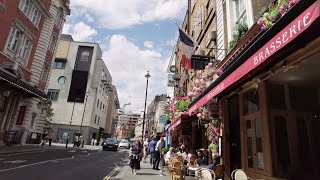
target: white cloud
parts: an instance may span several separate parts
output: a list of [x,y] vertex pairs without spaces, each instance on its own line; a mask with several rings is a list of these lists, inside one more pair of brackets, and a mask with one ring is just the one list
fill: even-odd
[[150,41],[145,41],[144,43],[144,47],[147,48],[152,49],[154,47],[154,43]]
[[108,42],[109,49],[103,53],[103,57],[111,74],[113,79],[113,83],[117,86],[118,94],[121,104],[127,103],[131,102],[131,106],[127,106],[126,109],[139,113],[143,110],[144,104],[146,81],[145,74],[149,69],[151,77],[149,80],[148,97],[148,102],[151,102],[156,94],[162,94],[166,93],[166,83],[167,75],[166,70],[168,58],[161,55],[161,53],[151,49],[145,50],[141,49],[126,37],[122,35],[113,35]]
[[96,30],[90,26],[86,24],[85,23],[80,21],[80,22],[71,25],[66,23],[64,26],[63,32],[64,34],[68,34],[72,35],[73,39],[77,41],[90,41],[92,37],[98,34]]
[[81,8],[86,8],[86,10],[95,16],[101,26],[110,29],[118,29],[125,28],[129,27],[133,25],[162,20],[173,18],[179,18],[183,17],[186,10],[187,4],[186,0],[126,0],[86,0],[77,0],[75,1],[71,1],[71,6],[74,7],[74,11],[82,11]]
[[85,17],[88,22],[94,22],[94,18],[89,14],[85,14]]

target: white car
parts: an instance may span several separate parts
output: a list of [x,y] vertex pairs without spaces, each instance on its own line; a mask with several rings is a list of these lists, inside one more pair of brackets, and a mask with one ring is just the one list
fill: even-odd
[[128,140],[126,139],[122,139],[120,142],[118,147],[121,148],[125,148],[129,149],[130,148],[130,144]]

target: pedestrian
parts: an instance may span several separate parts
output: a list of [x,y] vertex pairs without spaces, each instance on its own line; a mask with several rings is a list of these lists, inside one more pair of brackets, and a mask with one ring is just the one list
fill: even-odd
[[96,138],[94,141],[94,146],[96,146],[98,141],[97,140]]
[[150,165],[153,166],[154,161],[154,157],[155,147],[157,143],[156,139],[154,137],[149,144],[149,148],[150,158]]
[[140,161],[142,160],[142,156],[143,150],[141,143],[139,140],[135,140],[134,145],[130,148],[129,152],[130,162],[130,166],[132,170],[132,173],[135,175],[137,175],[137,170],[140,170]]
[[142,162],[147,163],[146,160],[146,159],[148,155],[148,151],[149,141],[147,137],[143,145],[144,150],[143,148],[144,152],[143,150],[144,155],[143,153],[144,157],[143,156],[144,161]]
[[94,142],[95,140],[96,139],[92,138],[91,143],[92,146],[94,146]]
[[77,133],[74,138],[74,143],[73,147],[78,147],[79,137]]
[[53,139],[53,135],[52,131],[49,131],[48,135],[49,141],[49,145],[50,147]]
[[162,151],[162,150],[164,143],[164,139],[162,136],[159,141],[158,141],[156,145],[155,150],[154,156],[155,156],[153,167],[154,170],[160,170],[159,167],[160,159]]
[[48,137],[47,131],[44,131],[44,132],[41,137],[41,141],[39,145],[40,146],[45,146],[46,145],[46,141]]

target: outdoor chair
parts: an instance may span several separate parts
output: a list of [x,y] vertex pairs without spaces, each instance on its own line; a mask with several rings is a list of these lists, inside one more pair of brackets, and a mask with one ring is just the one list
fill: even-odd
[[250,177],[246,176],[248,175],[242,170],[244,169],[238,169],[234,170],[231,174],[231,180],[265,180],[263,179],[254,179]]
[[189,159],[189,162],[187,170],[187,175],[191,175],[189,176],[195,175],[195,171],[198,170],[196,161],[196,157],[195,156],[191,156]]
[[180,180],[184,179],[184,174],[182,168],[183,168],[183,164],[181,162],[177,161],[176,163],[175,161],[173,165],[172,163],[172,167],[171,178],[173,180]]
[[203,169],[199,169],[197,176],[197,179],[200,180],[212,180],[216,179],[216,176],[214,172],[208,169],[202,168]]
[[216,178],[217,179],[224,179],[225,173],[225,166],[223,165],[220,164],[216,165],[213,169],[214,174],[215,172]]

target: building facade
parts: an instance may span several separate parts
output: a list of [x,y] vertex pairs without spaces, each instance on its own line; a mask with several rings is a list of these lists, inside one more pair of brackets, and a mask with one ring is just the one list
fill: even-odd
[[[53,65],[53,69],[49,84],[48,97],[52,102],[52,106],[54,115],[50,124],[55,137],[60,139],[64,139],[63,134],[68,133],[70,142],[72,141],[75,133],[81,132],[86,143],[90,143],[91,138],[98,139],[109,126],[109,122],[107,122],[107,117],[109,106],[108,102],[110,93],[113,91],[112,78],[102,58],[102,51],[97,43],[78,42],[74,41],[70,35],[62,35],[59,45],[56,58]],[[112,101],[115,101],[114,97],[112,97]]]
[[[320,103],[319,99],[318,72],[319,44],[320,0],[296,1],[278,1],[266,0],[260,1],[250,0],[246,1],[236,0],[217,0],[211,2],[215,3],[216,25],[216,52],[215,57],[220,61],[216,67],[218,77],[197,96],[193,99],[189,106],[188,115],[182,115],[177,119],[173,120],[168,128],[171,135],[181,136],[176,130],[180,128],[182,132],[188,129],[187,122],[193,115],[198,120],[202,130],[198,130],[192,126],[192,139],[196,138],[197,142],[191,141],[197,147],[207,147],[208,143],[215,144],[208,149],[217,149],[221,156],[222,163],[225,167],[227,178],[230,178],[231,172],[236,169],[242,169],[250,178],[271,180],[288,179],[319,179],[319,152],[319,137],[316,132],[319,127],[319,111]],[[213,139],[199,134],[204,133],[210,125],[215,127]],[[195,0],[189,5],[188,13],[192,14],[193,8],[203,4],[202,0]],[[209,119],[202,121],[204,109],[209,110]],[[184,24],[185,29],[191,37],[193,30],[188,30]],[[180,96],[178,87],[176,95]],[[200,139],[202,143],[197,145]]]
[[106,125],[104,131],[105,136],[109,137],[113,135],[114,133],[113,129],[114,123],[115,120],[116,122],[118,117],[117,114],[119,108],[120,110],[120,103],[119,101],[116,87],[113,84],[112,89],[109,90],[108,101],[108,105],[106,121]]
[[[1,25],[0,44],[0,136],[0,140],[8,144],[29,143],[32,133],[42,133],[45,127],[46,111],[48,104],[46,93],[51,72],[51,66],[55,57],[56,49],[66,16],[70,14],[69,4],[69,0],[46,0],[42,1],[38,0],[0,0],[0,21]],[[41,134],[37,134],[38,141]]]

